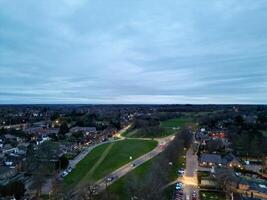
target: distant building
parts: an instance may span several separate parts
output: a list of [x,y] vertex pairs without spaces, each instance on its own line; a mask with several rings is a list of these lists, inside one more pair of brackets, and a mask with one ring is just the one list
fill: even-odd
[[224,139],[225,137],[225,133],[223,132],[213,132],[208,135],[213,139]]
[[78,132],[82,132],[86,134],[86,135],[93,134],[97,133],[96,127],[74,127],[70,129],[70,132],[73,133]]

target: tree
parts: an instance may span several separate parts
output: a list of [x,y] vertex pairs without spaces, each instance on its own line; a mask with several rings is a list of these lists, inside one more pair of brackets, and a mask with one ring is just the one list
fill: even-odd
[[207,142],[207,145],[206,145],[209,152],[220,151],[224,150],[225,147],[224,144],[221,139],[213,139],[215,140],[211,140]]
[[64,135],[69,132],[69,128],[67,122],[64,121],[64,122],[60,125],[59,134]]
[[47,176],[52,174],[53,170],[55,169],[54,162],[56,160],[54,152],[56,151],[57,146],[55,146],[52,142],[48,141],[47,141],[38,146],[38,149],[35,151],[30,151],[26,161],[26,165],[27,171],[31,173],[32,175],[32,181],[31,188],[35,190],[36,190],[36,198],[40,197],[42,187],[46,181]]
[[243,125],[244,121],[243,117],[241,115],[237,115],[239,116],[236,116],[234,120],[235,120],[236,125],[241,126]]
[[191,131],[187,128],[183,128],[180,132],[180,136],[182,140],[183,138],[184,143],[184,147],[189,148],[192,142],[192,135]]
[[69,163],[69,162],[68,158],[64,155],[60,157],[58,162],[57,165],[57,169],[66,169],[68,167]]
[[20,181],[16,181],[12,182],[5,186],[0,186],[0,191],[1,195],[6,196],[15,196],[16,199],[22,199],[23,196],[26,190],[25,191],[25,187],[24,184]]
[[77,195],[77,199],[82,200],[91,200],[95,199],[94,196],[96,193],[97,187],[91,183],[88,183],[84,185],[79,188],[79,191]]

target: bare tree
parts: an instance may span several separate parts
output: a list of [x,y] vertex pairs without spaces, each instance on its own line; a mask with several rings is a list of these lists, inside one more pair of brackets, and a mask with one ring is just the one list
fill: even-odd
[[94,197],[96,194],[98,188],[97,187],[97,186],[91,183],[86,183],[86,184],[82,186],[77,190],[79,190],[77,196],[78,199],[81,200],[92,200],[96,198]]
[[27,171],[31,172],[32,176],[32,183],[30,187],[31,188],[35,190],[36,190],[36,196],[37,200],[40,197],[42,188],[45,183],[47,179],[47,176],[51,175],[54,169],[54,165],[53,161],[54,155],[55,146],[51,143],[50,142],[46,142],[40,145],[39,145],[37,150],[36,151],[32,151],[27,158],[26,163],[26,165]]

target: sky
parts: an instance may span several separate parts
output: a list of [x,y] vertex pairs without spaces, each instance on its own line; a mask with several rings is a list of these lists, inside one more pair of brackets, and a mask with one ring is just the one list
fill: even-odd
[[267,104],[267,0],[208,0],[202,1],[194,0],[55,0],[38,1],[34,0],[0,0],[0,104],[48,104],[52,103],[105,104],[181,104],[185,103],[200,104]]

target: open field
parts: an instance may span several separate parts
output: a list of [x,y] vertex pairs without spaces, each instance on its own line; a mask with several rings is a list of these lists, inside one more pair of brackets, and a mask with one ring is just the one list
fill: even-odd
[[131,161],[129,159],[131,155],[133,160],[154,149],[157,145],[157,141],[131,140],[122,140],[124,141],[113,142],[115,143],[104,144],[96,148],[89,154],[79,163],[77,165],[73,172],[66,177],[63,182],[64,187],[67,188],[70,186],[75,186],[81,182],[86,182],[95,181],[104,177],[111,172],[124,165]]
[[138,180],[142,181],[142,177],[143,179],[144,177],[149,170],[153,163],[157,158],[156,156],[155,158],[154,158],[139,166],[135,169],[129,173],[125,176],[121,178],[117,181],[111,185],[109,187],[110,192],[117,195],[120,199],[129,199],[129,197],[127,194],[127,183],[131,177],[135,177]]
[[124,137],[135,138],[155,137],[164,137],[177,133],[181,127],[186,126],[192,124],[192,118],[188,117],[184,117],[182,118],[178,118],[162,121],[161,121],[159,126],[157,127],[150,127],[149,132],[142,129],[129,129],[122,134]]
[[174,118],[176,119],[165,120],[167,121],[162,121],[160,124],[161,127],[166,128],[178,128],[183,126],[192,121],[188,118]]
[[[154,163],[156,163],[158,159],[158,157],[156,157],[139,166],[131,172],[129,173],[125,176],[121,178],[120,179],[109,186],[109,191],[113,194],[117,194],[115,195],[121,199],[127,199],[131,198],[127,195],[127,183],[131,180],[132,176],[136,180],[141,183],[145,178],[146,175],[149,174],[149,171]],[[170,172],[169,177],[170,182],[176,179],[177,177],[177,169],[185,167],[184,165],[185,161],[185,159],[182,155],[177,161],[177,163],[174,163],[172,167]],[[168,197],[172,197],[173,190],[173,186],[171,186],[165,189],[167,190],[164,192],[164,197],[165,195],[166,199],[171,199]]]

